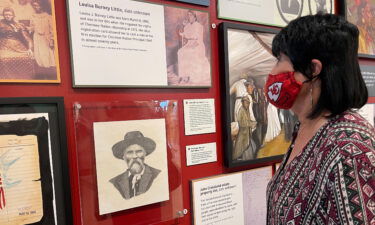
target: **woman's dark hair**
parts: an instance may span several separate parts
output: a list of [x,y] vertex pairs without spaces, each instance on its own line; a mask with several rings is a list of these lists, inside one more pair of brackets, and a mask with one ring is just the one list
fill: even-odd
[[318,59],[322,64],[322,69],[318,77],[321,81],[321,94],[316,105],[310,114],[308,118],[315,118],[321,114],[324,110],[328,110],[332,113],[328,117],[333,117],[347,110],[361,107],[367,102],[368,92],[364,81],[362,77],[358,61],[358,40],[359,32],[356,26],[348,22],[344,18],[335,15],[318,13],[317,15],[304,16],[292,21],[275,36],[272,45],[272,51],[274,56],[279,58],[282,53],[289,57],[293,65],[295,71],[300,72],[310,79],[313,79],[313,68],[312,59]]

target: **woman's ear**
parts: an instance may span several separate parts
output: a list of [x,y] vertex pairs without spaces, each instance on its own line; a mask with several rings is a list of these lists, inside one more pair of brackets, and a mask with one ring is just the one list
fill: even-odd
[[320,60],[316,59],[312,59],[311,64],[312,62],[312,75],[314,76],[319,75],[322,69],[322,64]]

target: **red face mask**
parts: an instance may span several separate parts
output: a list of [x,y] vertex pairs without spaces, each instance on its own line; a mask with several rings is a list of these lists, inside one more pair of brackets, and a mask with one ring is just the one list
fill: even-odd
[[270,74],[267,79],[264,91],[266,95],[269,102],[278,108],[283,109],[290,109],[293,105],[301,89],[303,83],[295,80],[294,76],[294,72],[285,72],[287,73],[282,73],[274,75]]

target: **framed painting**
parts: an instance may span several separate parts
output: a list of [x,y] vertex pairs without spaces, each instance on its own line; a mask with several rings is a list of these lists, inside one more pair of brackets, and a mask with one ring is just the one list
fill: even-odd
[[375,58],[375,0],[347,0],[344,2],[345,6],[345,15],[347,20],[357,26],[360,32],[359,41],[359,46],[358,53],[360,57],[371,58]]
[[67,154],[63,97],[42,97],[40,98],[0,98],[0,219],[0,223],[6,225],[20,224],[47,225],[67,225],[72,224],[71,206]]
[[296,121],[295,115],[290,110],[280,110],[268,102],[263,91],[267,77],[277,60],[272,54],[271,49],[272,40],[278,29],[259,27],[228,23],[222,23],[220,26],[222,53],[222,71],[224,83],[222,100],[223,104],[223,131],[225,148],[225,158],[226,166],[231,167],[253,164],[266,164],[281,160],[282,156],[286,151],[291,141],[293,128]]
[[52,83],[60,83],[60,77],[58,51],[58,46],[56,29],[54,0],[40,0],[36,1],[28,0],[0,0],[0,34],[0,39],[1,43],[0,48],[0,82]]

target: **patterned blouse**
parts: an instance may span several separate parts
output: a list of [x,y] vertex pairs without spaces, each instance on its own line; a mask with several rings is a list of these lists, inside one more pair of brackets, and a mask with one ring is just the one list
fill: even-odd
[[[329,225],[340,224],[352,224],[357,225],[362,224],[375,225],[375,130],[368,122],[356,113],[346,112],[331,119],[322,126],[300,153],[290,163],[286,165],[293,146],[290,147],[273,179],[269,183],[267,190],[267,225],[300,225],[323,224]],[[297,136],[295,131],[293,142]],[[298,130],[299,124],[294,131]]]

